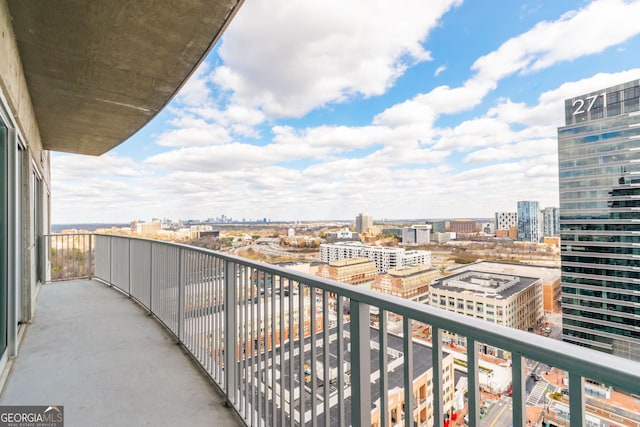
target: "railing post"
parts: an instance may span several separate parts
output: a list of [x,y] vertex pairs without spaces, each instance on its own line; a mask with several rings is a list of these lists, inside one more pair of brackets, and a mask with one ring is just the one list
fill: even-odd
[[467,375],[468,383],[467,387],[468,393],[468,409],[469,425],[474,426],[479,426],[480,424],[479,412],[480,406],[479,379],[479,360],[478,355],[479,347],[477,342],[471,337],[466,337],[467,355]]
[[438,327],[432,325],[432,390],[433,408],[434,426],[440,426],[444,424],[443,405],[443,395],[442,390],[444,389],[442,379],[442,330]]
[[570,425],[585,425],[585,419],[584,415],[585,411],[584,398],[584,378],[578,374],[569,372],[569,390],[570,420]]
[[89,239],[88,264],[89,262],[88,269],[88,273],[89,279],[90,281],[93,277],[93,257],[94,259],[93,252],[93,234],[89,234]]
[[512,393],[513,415],[513,425],[517,427],[526,426],[526,401],[525,403],[526,392],[525,385],[526,387],[523,362],[523,357],[521,353],[512,352]]
[[350,299],[351,325],[351,361],[352,379],[351,383],[352,387],[352,400],[353,404],[352,415],[352,425],[357,426],[371,426],[371,382],[370,378],[371,374],[370,347],[370,322],[369,305]]
[[183,334],[185,315],[185,311],[184,307],[185,303],[185,282],[184,251],[181,247],[179,250],[178,283],[178,326],[177,328],[178,344],[183,342],[184,334]]
[[237,347],[236,343],[237,331],[237,307],[236,264],[229,260],[225,261],[224,276],[225,280],[224,295],[224,316],[225,320],[224,329],[224,373],[227,404],[232,407],[235,404],[237,395],[237,381],[236,377],[237,359]]
[[113,247],[112,243],[113,241],[113,237],[109,235],[109,266],[108,264],[109,270],[109,286],[113,286],[112,278],[113,272],[112,274],[113,264]]
[[413,392],[413,360],[412,337],[412,320],[405,315],[403,318],[403,334],[404,338],[403,342],[404,360],[404,425],[407,427],[412,427],[414,423],[415,398]]
[[127,294],[130,299],[132,297],[131,290],[132,265],[132,259],[133,257],[131,249],[131,244],[132,240],[129,238],[127,239],[128,243],[128,280],[127,278],[128,286]]
[[388,427],[388,347],[387,324],[387,311],[380,309],[379,312],[379,321],[380,365],[379,367],[380,371],[380,422],[380,427]]
[[150,317],[153,313],[153,258],[153,242],[151,242],[149,246],[150,246],[150,259],[149,282],[149,313]]
[[51,277],[47,267],[48,256],[51,252],[49,248],[50,248],[50,241],[52,237],[49,235],[44,235],[39,237],[42,241],[40,247],[40,273],[39,278],[42,284],[43,283],[47,282],[47,277]]

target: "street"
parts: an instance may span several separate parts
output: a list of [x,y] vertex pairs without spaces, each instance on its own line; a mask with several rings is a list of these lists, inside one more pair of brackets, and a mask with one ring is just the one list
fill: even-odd
[[488,413],[480,422],[480,426],[495,427],[510,427],[512,424],[512,399],[507,396],[502,396],[496,403],[491,406]]

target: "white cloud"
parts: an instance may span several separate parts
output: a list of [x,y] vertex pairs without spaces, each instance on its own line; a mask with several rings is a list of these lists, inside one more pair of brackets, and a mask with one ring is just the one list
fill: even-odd
[[343,102],[355,96],[368,97],[383,94],[411,64],[432,59],[422,44],[445,12],[462,2],[458,0],[435,0],[427,3],[416,0],[403,3],[402,8],[391,2],[348,1],[333,1],[318,3],[293,2],[279,0],[271,3],[255,2],[245,4],[224,37],[219,53],[225,63],[214,71],[214,81],[222,87],[232,92],[231,103],[258,107],[270,117],[301,116],[315,108],[331,102]]
[[210,72],[208,65],[206,63],[202,63],[190,77],[180,90],[177,96],[177,101],[188,106],[198,106],[208,103],[210,99],[211,91],[208,85],[209,81],[208,73]]
[[277,160],[261,147],[248,144],[230,143],[229,144],[182,148],[154,155],[146,159],[144,163],[150,166],[164,168],[171,170],[185,171],[216,172],[224,170],[240,170],[267,165]]
[[568,12],[559,19],[551,22],[540,22],[529,31],[502,44],[499,49],[476,60],[471,69],[478,71],[477,78],[482,80],[497,81],[516,72],[533,72],[549,67],[559,62],[573,60],[579,57],[601,52],[605,49],[619,44],[640,33],[640,28],[637,24],[637,18],[640,14],[640,1],[601,0],[594,1],[582,9]]
[[480,163],[501,161],[522,158],[534,158],[546,154],[554,154],[557,150],[557,143],[556,139],[535,139],[533,140],[527,140],[513,144],[504,145],[496,147],[490,147],[473,152],[467,155],[464,159],[464,163]]
[[530,30],[505,42],[496,50],[477,59],[471,67],[476,73],[460,87],[440,86],[425,94],[419,94],[412,98],[387,109],[376,118],[376,123],[394,123],[407,109],[407,104],[413,109],[423,111],[423,115],[433,118],[443,114],[451,114],[461,112],[477,106],[488,93],[496,88],[499,81],[518,72],[529,73],[541,70],[562,61],[570,61],[579,57],[600,52],[609,47],[615,46],[640,33],[640,28],[637,24],[637,18],[640,14],[640,1],[600,0],[591,3],[583,9],[569,12],[556,21],[539,23]]
[[[212,217],[223,213],[238,218],[316,219],[346,218],[367,209],[377,217],[409,218],[450,216],[454,213],[469,216],[489,215],[497,210],[513,210],[515,199],[538,199],[542,205],[557,205],[557,127],[563,124],[564,99],[640,77],[640,68],[614,73],[601,73],[547,90],[532,104],[507,96],[487,106],[480,103],[508,75],[526,82],[540,69],[615,46],[639,31],[634,24],[609,37],[618,25],[605,13],[614,13],[624,21],[637,10],[639,2],[598,1],[557,20],[541,23],[476,60],[463,84],[449,82],[380,110],[364,113],[358,110],[360,126],[346,126],[347,118],[332,116],[329,109],[312,118],[318,124],[325,113],[332,124],[312,126],[297,120],[277,121],[277,117],[301,115],[319,106],[336,102],[354,101],[384,93],[410,65],[431,59],[425,41],[444,13],[459,1],[441,1],[435,9],[418,1],[408,5],[344,3],[318,4],[282,2],[270,7],[260,2],[247,3],[226,34],[220,51],[224,65],[196,73],[183,90],[170,111],[174,116],[169,129],[158,134],[156,142],[166,150],[140,162],[112,152],[102,157],[52,156],[55,216],[99,219],[101,214],[124,220],[160,215],[177,218]],[[452,76],[442,64],[434,73],[441,80]],[[598,41],[581,34],[597,24]],[[452,115],[477,107],[466,121]],[[575,40],[585,40],[593,45],[579,48]],[[221,84],[223,92],[213,90],[213,83]],[[569,38],[570,50],[560,47]]]
[[524,103],[513,102],[509,99],[501,99],[496,107],[490,108],[487,114],[508,123],[516,123],[534,127],[549,127],[554,134],[557,127],[565,124],[562,118],[564,114],[564,100],[572,97],[615,85],[624,82],[640,78],[640,67],[616,73],[599,73],[587,78],[572,82],[565,83],[555,89],[544,92],[539,96],[537,105],[530,106]]
[[508,124],[499,120],[486,117],[465,121],[454,128],[439,130],[440,137],[434,148],[443,150],[452,149],[461,151],[465,151],[473,147],[490,146],[499,146],[513,142],[516,136],[511,130]]
[[184,124],[179,128],[164,132],[155,140],[158,145],[172,147],[187,147],[208,145],[221,144],[231,141],[231,138],[227,131],[224,127],[218,125],[205,123],[204,121],[193,120],[189,120],[190,124],[186,125]]
[[120,156],[112,151],[101,156],[69,155],[60,155],[56,154],[51,157],[51,173],[53,182],[59,182],[89,179],[95,177],[107,177],[126,178],[143,176],[147,172],[138,164],[130,158]]

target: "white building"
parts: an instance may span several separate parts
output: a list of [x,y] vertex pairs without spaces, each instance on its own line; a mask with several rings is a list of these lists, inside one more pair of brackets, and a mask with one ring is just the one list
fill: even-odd
[[325,244],[320,244],[320,258],[321,262],[327,263],[344,259],[364,257],[376,262],[376,266],[378,274],[383,274],[392,268],[396,268],[408,265],[424,264],[430,266],[431,264],[431,253],[428,251],[407,251],[403,248],[388,247],[368,246],[358,242],[341,242],[343,243]]
[[517,212],[495,212],[495,224],[496,230],[507,230],[518,225],[518,216]]

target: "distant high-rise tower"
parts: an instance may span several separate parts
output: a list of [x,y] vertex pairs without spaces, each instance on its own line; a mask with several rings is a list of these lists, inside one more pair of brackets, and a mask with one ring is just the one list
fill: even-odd
[[359,233],[365,233],[369,231],[373,228],[373,217],[362,213],[359,213],[356,219],[355,231]]
[[546,237],[555,236],[559,234],[559,209],[556,207],[547,207],[542,210],[543,222],[543,235]]
[[627,83],[572,98],[565,101],[565,126],[558,129],[560,218],[562,272],[563,340],[640,361],[640,104],[640,79]]
[[540,214],[539,203],[536,201],[518,201],[517,204],[518,228],[518,241],[529,242],[534,242],[536,243],[540,241]]

